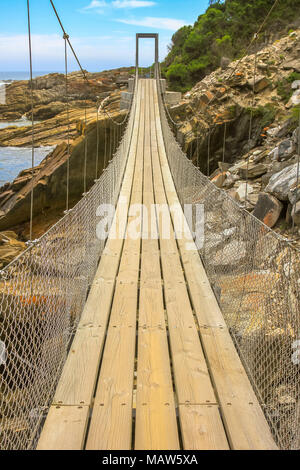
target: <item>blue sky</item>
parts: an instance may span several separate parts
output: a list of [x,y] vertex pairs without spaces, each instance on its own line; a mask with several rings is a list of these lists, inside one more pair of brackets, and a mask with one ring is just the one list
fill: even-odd
[[[193,24],[196,19],[208,6],[208,0],[73,0],[53,0],[58,12],[84,67],[91,71],[95,71],[124,66],[134,65],[135,55],[135,32],[158,32],[160,36],[160,58],[165,56],[173,33],[184,24]],[[33,54],[34,70],[39,71],[61,71],[64,67],[63,57],[64,47],[60,28],[52,10],[49,0],[30,0],[33,43]],[[24,71],[28,69],[27,15],[26,0],[1,0],[0,29],[0,71]],[[154,43],[150,40],[142,40],[141,45],[141,65],[148,65],[153,62],[154,52]],[[76,65],[72,59],[69,67],[76,71]]]

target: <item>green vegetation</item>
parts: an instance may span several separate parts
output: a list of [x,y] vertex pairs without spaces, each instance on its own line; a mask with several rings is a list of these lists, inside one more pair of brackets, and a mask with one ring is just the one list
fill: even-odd
[[252,115],[254,119],[259,117],[259,122],[261,126],[261,128],[267,127],[269,125],[274,121],[276,117],[277,109],[273,104],[269,103],[267,105],[263,106],[259,106],[255,108],[247,108],[247,112],[250,113],[252,110]]
[[300,106],[296,106],[292,108],[291,116],[293,124],[297,126],[296,127],[298,126],[300,115]]
[[[251,39],[273,4],[274,0],[212,0],[205,14],[199,16],[194,26],[185,26],[176,32],[172,38],[172,43],[169,48],[169,53],[162,65],[162,71],[169,81],[172,90],[185,91],[191,88],[195,83],[220,66],[221,58],[225,56],[231,59],[235,59],[244,55]],[[286,31],[293,20],[300,15],[300,3],[296,0],[282,0],[273,11],[266,25],[262,40],[269,31]]]
[[277,93],[284,102],[286,104],[290,99],[293,93],[293,91],[291,87],[291,84],[296,80],[300,80],[300,73],[294,72],[293,72],[286,78],[280,81],[278,81],[276,85],[277,89]]

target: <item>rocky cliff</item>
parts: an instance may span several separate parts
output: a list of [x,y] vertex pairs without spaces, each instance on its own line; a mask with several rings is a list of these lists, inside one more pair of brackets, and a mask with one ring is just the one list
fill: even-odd
[[[257,52],[257,68],[254,78],[254,54],[244,57],[237,67],[237,61],[226,65],[207,76],[185,95],[181,103],[171,109],[172,115],[180,124],[177,134],[178,139],[191,159],[206,175],[208,171],[207,164],[208,148],[210,145],[210,158],[209,175],[215,184],[229,192],[234,199],[271,227],[290,238],[299,239],[298,231],[292,233],[291,229],[292,221],[300,226],[300,188],[296,189],[297,175],[298,130],[297,130],[300,100],[300,29]],[[252,116],[252,130],[249,140],[250,117]],[[246,195],[246,181],[248,176],[248,186]],[[255,95],[253,102],[253,88]]]
[[[63,75],[53,74],[34,79],[34,118],[40,121],[35,125],[34,132],[35,145],[56,145],[55,149],[34,170],[32,179],[32,169],[24,169],[13,182],[6,183],[0,190],[0,230],[5,232],[0,238],[0,269],[17,256],[25,245],[17,240],[18,236],[22,241],[28,240],[31,191],[32,185],[34,189],[34,238],[38,238],[62,216],[66,206],[67,168],[67,137],[69,132],[71,146],[70,151],[70,208],[80,199],[84,190],[84,158],[86,142],[88,151],[86,179],[87,189],[92,186],[95,178],[96,158],[98,162],[98,175],[102,172],[105,162],[105,136],[109,140],[113,130],[106,114],[100,114],[98,120],[99,142],[99,155],[96,155],[97,126],[96,115],[99,102],[108,95],[107,109],[115,120],[121,120],[126,111],[120,111],[120,89],[124,88],[129,77],[128,70],[123,69],[99,74],[87,74],[91,85],[88,89],[78,73],[71,74],[68,85],[70,97],[69,126],[67,116],[65,98],[65,79]],[[0,107],[0,120],[16,119],[29,113],[30,106],[27,102],[29,98],[29,82],[15,82],[8,86],[7,105]],[[10,127],[0,130],[0,146],[31,146],[31,127]],[[85,106],[87,121],[85,126]]]
[[[66,83],[64,74],[51,74],[35,78],[33,82],[34,118],[37,122],[35,126],[35,145],[59,145],[67,139],[68,123],[66,109]],[[76,127],[79,120],[85,115],[85,107],[90,118],[95,118],[96,107],[99,102],[115,90],[125,86],[129,77],[130,69],[116,69],[116,70],[98,73],[87,73],[88,85],[80,72],[70,73],[68,79],[68,86],[70,121],[70,132],[71,138],[76,138],[77,134]],[[16,81],[6,86],[6,105],[0,105],[0,121],[12,121],[17,120],[24,116],[31,120],[31,108],[30,81]],[[11,127],[0,130],[0,146],[15,146],[19,147],[31,145],[31,127]]]

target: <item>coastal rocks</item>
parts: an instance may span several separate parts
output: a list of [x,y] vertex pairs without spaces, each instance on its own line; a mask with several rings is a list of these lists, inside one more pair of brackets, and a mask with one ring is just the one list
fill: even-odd
[[[39,106],[35,107],[34,112],[34,119],[38,121],[41,120],[45,120],[50,119],[54,117],[65,110],[66,109],[66,105],[64,103],[60,102],[54,102],[47,106]],[[31,119],[31,113],[27,113],[25,116],[30,119]]]
[[[276,173],[270,178],[269,183],[265,189],[265,192],[270,193],[282,201],[287,201],[289,198],[289,194],[292,187],[297,181],[297,163],[284,168],[281,172]],[[299,171],[299,177],[300,175],[300,169]]]
[[[42,217],[46,225],[46,214],[55,213],[55,217],[60,218],[63,214],[66,202],[68,148],[65,142],[55,148],[55,150],[44,159],[39,166],[34,169],[33,179],[30,170],[23,170],[14,182],[9,184],[0,196],[0,230],[6,230],[10,228],[26,224],[29,220],[30,212],[31,191],[33,185],[34,191],[34,218]],[[69,170],[69,202],[71,207],[81,198],[85,187],[84,176],[84,166],[85,144],[87,138],[88,154],[86,173],[86,187],[90,188],[94,183],[95,176],[96,158],[98,163],[99,176],[104,169],[105,153],[105,138],[113,138],[114,129],[110,126],[110,121],[104,114],[100,114],[98,120],[99,133],[97,133],[97,120],[89,121],[83,130],[83,134],[77,137],[72,143],[70,151]],[[114,112],[109,108],[110,115],[117,121],[121,121],[124,117],[124,112]],[[97,145],[97,134],[100,138],[98,148]],[[27,232],[23,232],[27,237]],[[97,156],[97,148],[99,152]]]
[[0,232],[0,269],[2,269],[10,263],[26,249],[26,244],[18,240],[18,236],[12,231],[8,231],[4,232]]
[[258,200],[253,212],[253,215],[260,220],[266,225],[270,227],[270,228],[274,227],[278,220],[281,214],[283,208],[283,204],[275,198],[275,197],[265,193],[259,193]]

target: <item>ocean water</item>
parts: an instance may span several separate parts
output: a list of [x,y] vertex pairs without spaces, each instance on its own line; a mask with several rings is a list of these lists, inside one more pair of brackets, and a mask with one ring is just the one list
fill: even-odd
[[[19,80],[29,80],[30,76],[30,73],[26,71],[0,71],[0,82],[7,82]],[[46,75],[50,73],[55,73],[52,71],[35,71],[34,70],[33,75],[34,78],[40,76]],[[57,73],[61,73],[63,72],[59,72]]]
[[[3,129],[14,126],[19,127],[27,127],[32,125],[32,124],[31,120],[28,120],[25,116],[20,119],[21,120],[14,121],[8,122],[10,121],[2,122],[0,120],[0,130]],[[38,121],[34,122],[37,123],[38,123]]]
[[[7,182],[12,182],[18,175],[23,169],[31,168],[32,160],[32,152],[31,148],[5,147],[0,147],[0,187]],[[35,166],[39,165],[39,163],[56,147],[48,146],[43,147],[35,148]]]
[[[5,147],[0,147],[0,187],[7,182],[12,182],[23,169],[31,168],[32,156],[31,148]],[[17,80],[28,80],[30,76],[29,72],[25,71],[0,71],[0,87]],[[37,166],[55,147],[46,146],[44,147],[35,148],[35,165]],[[15,126],[22,127],[31,125],[31,121],[23,117],[23,118],[14,122],[0,122],[0,130],[11,126]],[[54,72],[46,71],[33,71],[33,77],[36,77],[48,74]]]

